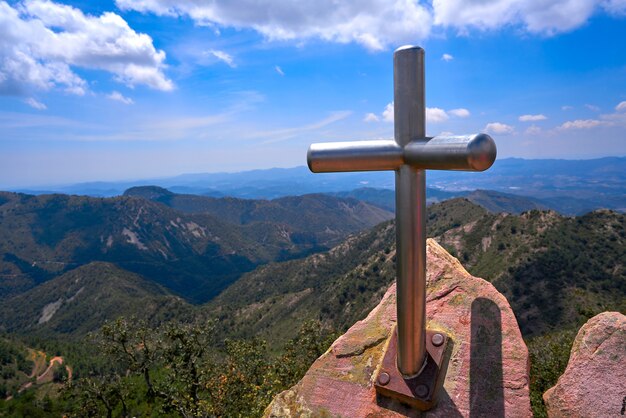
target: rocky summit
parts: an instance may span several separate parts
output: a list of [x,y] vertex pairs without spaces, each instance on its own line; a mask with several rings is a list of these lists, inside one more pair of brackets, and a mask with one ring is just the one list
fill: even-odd
[[[427,245],[427,308],[428,328],[445,332],[453,341],[448,347],[449,362],[443,387],[439,392],[439,404],[424,415],[432,417],[497,416],[530,417],[531,413],[529,397],[528,353],[513,312],[507,300],[489,283],[484,280],[470,275],[455,258],[450,255],[433,240],[429,239]],[[380,303],[364,320],[358,322],[332,344],[331,348],[316,361],[302,379],[293,387],[279,394],[266,409],[265,417],[327,416],[362,417],[371,416],[382,417],[421,416],[419,412],[392,401],[377,398],[374,386],[374,381],[396,321],[396,284],[390,287]]]

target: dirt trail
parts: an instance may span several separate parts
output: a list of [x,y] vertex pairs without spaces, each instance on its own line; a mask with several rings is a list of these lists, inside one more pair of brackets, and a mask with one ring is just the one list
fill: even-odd
[[59,363],[61,366],[63,363],[63,357],[59,356],[55,356],[49,361],[49,365],[45,371],[39,376],[36,378],[37,383],[41,383],[45,381],[51,381],[52,379],[52,369],[55,363]]
[[28,348],[30,358],[33,362],[33,367],[29,376],[31,378],[36,377],[39,371],[45,370],[46,357],[45,353],[41,351]]
[[[40,384],[50,382],[53,380],[53,368],[56,363],[63,366],[64,360],[62,356],[56,356],[50,359],[48,367],[35,379],[36,384]],[[33,382],[29,381],[21,386],[18,392],[18,394],[29,388],[33,386]],[[72,369],[66,365],[65,367],[68,373],[68,379],[71,380],[72,378]],[[34,377],[31,373],[31,378]]]

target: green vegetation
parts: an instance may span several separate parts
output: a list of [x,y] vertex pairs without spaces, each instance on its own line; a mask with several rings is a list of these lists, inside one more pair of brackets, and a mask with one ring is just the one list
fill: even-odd
[[324,194],[310,194],[299,196],[288,196],[272,200],[252,199],[242,199],[229,197],[219,198],[187,194],[176,194],[162,188],[153,186],[132,187],[123,194],[127,196],[139,197],[158,202],[184,213],[198,213],[209,214],[221,220],[238,225],[249,225],[257,223],[267,223],[288,225],[312,239],[324,245],[337,244],[349,233],[366,229],[393,217],[393,210],[386,210],[368,204],[362,199],[356,199],[349,196],[334,197]]
[[486,214],[475,221],[446,232],[439,238],[441,244],[458,257],[471,273],[491,281],[509,300],[525,337],[539,335],[572,327],[579,327],[590,317],[607,310],[626,311],[626,268],[626,215],[606,210],[600,210],[575,218],[563,217],[553,212],[538,211],[534,210],[518,216],[503,214]]
[[34,367],[34,363],[29,352],[24,345],[18,343],[7,338],[0,337],[0,400],[10,396],[15,396],[22,385],[28,382]]
[[[496,213],[505,212],[515,214],[520,214],[526,211],[537,209],[544,210],[551,208],[558,210],[562,207],[559,204],[549,205],[542,201],[525,196],[516,195],[487,190],[476,190],[472,192],[463,191],[455,192],[449,192],[437,189],[428,188],[426,192],[428,204],[435,203],[454,198],[462,197],[492,213]],[[395,191],[390,189],[360,188],[347,192],[342,192],[330,193],[334,196],[355,198],[387,210],[395,211]]]
[[62,417],[65,411],[63,402],[59,400],[59,393],[53,393],[52,396],[48,394],[44,394],[34,390],[28,390],[13,399],[8,401],[0,400],[0,416],[5,417],[43,418]]
[[209,300],[246,272],[268,262],[296,258],[328,249],[350,234],[369,228],[393,216],[389,212],[356,200],[317,195],[281,199],[277,201],[250,201],[229,198],[215,199],[198,196],[172,195],[174,200],[191,198],[212,203],[189,213],[140,197],[127,196],[103,199],[82,196],[50,195],[33,196],[0,191],[3,202],[0,209],[0,299],[6,299],[24,292],[65,272],[95,261],[109,262],[161,285],[194,303],[201,303]]
[[528,197],[486,190],[476,190],[465,196],[471,202],[484,208],[488,211],[494,213],[500,213],[504,212],[512,214],[520,214],[532,210],[548,210],[549,207],[557,210],[558,205],[555,207],[550,206],[539,200]]
[[[0,306],[0,326],[11,333],[0,347],[5,394],[15,394],[14,400],[0,402],[0,416],[59,416],[63,411],[80,416],[125,415],[156,416],[160,414],[204,413],[222,416],[258,415],[275,394],[296,382],[331,341],[330,329],[342,332],[362,318],[377,304],[395,276],[395,228],[391,221],[349,237],[331,250],[285,261],[280,260],[318,250],[319,239],[272,221],[274,210],[297,212],[316,198],[280,200],[280,208],[232,199],[232,222],[224,222],[206,214],[181,212],[157,202],[161,192],[152,190],[156,195],[108,199],[4,194],[5,202],[0,208],[0,233],[8,238],[0,243],[3,302]],[[605,310],[626,311],[626,227],[626,215],[604,210],[573,218],[538,209],[518,215],[491,213],[465,199],[455,199],[428,206],[428,231],[473,274],[491,281],[510,300],[531,354],[531,400],[536,416],[545,416],[541,395],[554,384],[564,370],[576,330],[589,318]],[[49,356],[62,355],[72,370],[71,387],[59,398],[59,382],[70,381],[66,368],[56,367],[50,376],[53,382],[16,394],[16,390],[29,380],[27,363],[32,348],[45,352]],[[200,292],[204,298],[238,278],[206,305],[193,305],[176,294]],[[331,197],[312,206],[318,212],[338,210]],[[104,325],[95,344],[85,344],[82,337]],[[167,195],[179,205],[186,201],[184,195]],[[44,231],[47,221],[61,226]],[[114,321],[121,315],[136,321]]]
[[[336,336],[317,322],[304,323],[297,334],[281,350],[280,355],[270,355],[265,341],[257,338],[248,340],[228,340],[216,345],[212,322],[200,322],[192,324],[168,323],[155,328],[135,319],[119,319],[113,322],[105,324],[99,332],[91,337],[91,342],[102,360],[111,366],[106,370],[93,370],[79,379],[68,381],[60,396],[42,398],[33,391],[27,391],[13,400],[0,402],[0,416],[19,416],[48,417],[66,415],[79,417],[182,416],[259,416],[275,395],[296,383],[304,374],[312,362],[324,352]],[[59,374],[58,379],[62,381],[66,376]]]
[[[605,210],[593,212],[578,218],[563,217],[553,212],[533,211],[517,216],[505,214],[491,214],[463,199],[455,199],[429,207],[429,235],[434,236],[475,275],[492,281],[509,299],[528,344],[531,358],[531,394],[533,409],[537,416],[546,416],[541,395],[553,386],[565,369],[573,339],[580,326],[594,315],[607,310],[626,311],[626,274],[625,215]],[[226,328],[245,336],[260,335],[280,342],[289,336],[289,325],[307,318],[317,318],[342,331],[367,314],[378,302],[395,275],[393,262],[395,233],[392,224],[386,223],[349,241],[330,252],[287,263],[272,264],[245,275],[209,305],[228,324]]]
[[109,263],[93,262],[68,272],[9,300],[0,307],[0,323],[6,331],[30,336],[53,337],[60,335],[82,336],[90,332],[98,330],[107,320],[126,315],[137,315],[152,324],[160,323],[173,318],[183,321],[193,316],[195,308],[179,298],[171,295],[164,288],[141,277],[118,268]]
[[[597,211],[578,218],[562,217],[554,212],[532,211],[520,215],[492,214],[464,199],[454,199],[428,207],[429,236],[433,236],[473,274],[491,281],[509,299],[525,337],[529,337],[580,326],[593,315],[608,310],[626,311],[626,273],[622,266],[626,265],[625,215],[609,211]],[[224,321],[225,332],[242,337],[260,335],[273,341],[283,341],[289,337],[290,323],[317,318],[342,331],[366,315],[378,302],[395,276],[394,264],[395,232],[392,223],[384,223],[369,231],[348,240],[332,251],[285,263],[270,264],[246,274],[206,306],[210,312]]]
[[565,370],[569,359],[571,349],[577,330],[571,329],[572,330],[559,331],[536,337],[527,340],[531,366],[530,371],[530,396],[533,413],[535,418],[547,418],[547,413],[542,397],[546,390],[554,386]]

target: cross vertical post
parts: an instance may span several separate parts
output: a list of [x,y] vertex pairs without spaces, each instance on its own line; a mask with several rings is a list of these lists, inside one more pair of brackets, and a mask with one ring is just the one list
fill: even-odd
[[[407,377],[418,375],[424,364],[426,351],[425,339],[426,335],[426,209],[425,170],[404,164],[395,171],[396,197],[396,216],[397,326],[398,349],[397,362],[399,371]],[[425,97],[424,74],[424,49],[417,47],[403,47],[394,53],[394,121],[395,141],[401,147],[405,147],[412,139],[425,138]]]
[[436,401],[436,393],[445,373],[445,359],[448,337],[442,332],[426,329],[426,198],[425,169],[477,171],[484,171],[492,165],[496,157],[496,146],[492,138],[485,134],[425,137],[425,104],[424,49],[414,46],[404,46],[394,52],[394,139],[312,144],[308,150],[307,163],[312,172],[333,172],[395,170],[396,208],[396,252],[397,318],[396,332],[392,335],[381,364],[375,386],[378,394],[398,400],[422,410],[432,409]]

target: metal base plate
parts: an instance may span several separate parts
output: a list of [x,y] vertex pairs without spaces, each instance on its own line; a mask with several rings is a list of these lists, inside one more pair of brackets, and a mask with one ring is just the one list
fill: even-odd
[[375,383],[376,393],[381,396],[393,399],[423,411],[431,409],[436,403],[436,394],[442,383],[445,376],[444,361],[449,338],[441,332],[427,330],[426,335],[427,362],[422,372],[417,376],[406,380],[398,370],[396,361],[397,353],[397,334],[394,330]]

